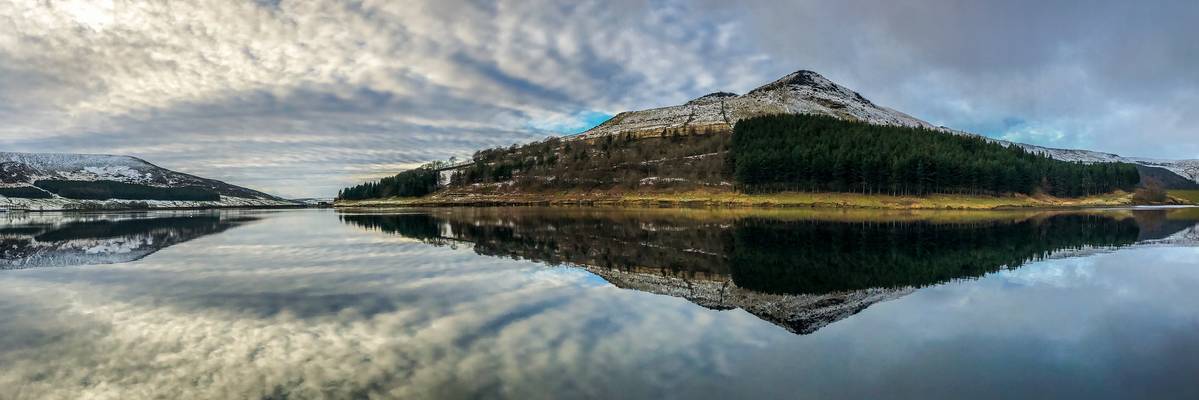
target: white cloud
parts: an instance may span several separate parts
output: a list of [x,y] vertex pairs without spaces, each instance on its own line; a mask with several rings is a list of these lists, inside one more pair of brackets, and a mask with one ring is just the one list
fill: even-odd
[[[127,152],[163,165],[291,195],[328,195],[361,176],[328,171],[372,165],[387,166],[467,154],[476,148],[537,139],[547,134],[531,127],[578,129],[577,115],[587,112],[611,112],[655,105],[664,99],[677,100],[735,79],[721,66],[742,63],[736,59],[714,62],[708,53],[739,54],[730,28],[708,29],[704,20],[689,20],[684,5],[650,5],[639,1],[605,2],[500,1],[492,3],[457,1],[399,2],[282,1],[272,4],[239,1],[183,2],[160,1],[50,2],[0,1],[0,68],[6,77],[0,85],[0,115],[9,123],[0,128],[0,144],[18,151]],[[263,165],[280,167],[272,173],[309,179],[310,185],[279,184],[268,176],[247,176],[244,170]],[[329,153],[353,155],[356,160],[328,159]],[[379,149],[391,150],[391,155],[366,154]],[[305,146],[292,141],[291,137],[307,137]],[[379,169],[373,175],[397,172]]]

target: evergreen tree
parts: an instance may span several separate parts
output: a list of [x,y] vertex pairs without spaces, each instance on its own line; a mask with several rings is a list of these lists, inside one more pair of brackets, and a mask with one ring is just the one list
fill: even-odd
[[1077,197],[1111,192],[1117,190],[1132,191],[1141,179],[1134,165],[1119,163],[1088,163],[1059,161],[1042,154],[1030,153],[1017,146],[1008,146],[980,137],[953,134],[929,129],[874,125],[815,115],[777,115],[757,117],[739,121],[733,134],[728,163],[739,189],[750,192],[794,190],[923,195],[933,193],[999,194],[1044,192],[1061,197]]
[[387,177],[375,182],[369,182],[359,185],[343,189],[339,193],[337,198],[344,200],[355,200],[394,197],[417,197],[426,195],[431,193],[436,189],[439,176],[432,163],[412,170],[402,172],[392,177]]

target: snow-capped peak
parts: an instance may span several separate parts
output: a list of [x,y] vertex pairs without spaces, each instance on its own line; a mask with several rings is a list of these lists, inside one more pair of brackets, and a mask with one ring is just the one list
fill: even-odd
[[739,120],[760,115],[795,113],[819,114],[883,125],[935,128],[932,125],[897,111],[876,105],[855,91],[839,85],[813,71],[800,70],[739,96],[730,92],[717,92],[702,96],[682,105],[621,113],[602,124],[574,138],[587,139],[609,135],[630,133],[641,136],[658,135],[675,131],[731,131],[733,125]]
[[817,73],[809,70],[800,70],[787,75],[775,81],[759,87],[750,91],[749,94],[766,92],[783,89],[789,89],[793,90],[804,87],[833,94],[837,97],[850,98],[865,104],[874,105],[869,101],[858,93],[837,84]]

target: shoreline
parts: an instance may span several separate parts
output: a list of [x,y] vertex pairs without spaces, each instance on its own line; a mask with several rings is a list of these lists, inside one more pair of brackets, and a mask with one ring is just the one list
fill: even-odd
[[1168,205],[1191,206],[1196,205],[1173,197],[1168,202],[1159,204],[1139,204],[1132,199],[1132,194],[1121,192],[1075,199],[1020,195],[1006,196],[943,195],[911,196],[869,195],[846,193],[824,193],[790,192],[767,194],[748,194],[724,192],[635,193],[574,192],[576,193],[542,194],[529,193],[432,195],[418,198],[395,198],[360,200],[339,200],[334,202],[333,208],[453,207],[499,207],[522,206],[580,207],[699,208],[760,208],[765,209],[788,208],[913,210],[1059,210],[1107,207],[1125,207],[1151,205]]
[[332,208],[330,207],[320,207],[300,205],[233,205],[229,206],[176,207],[125,208],[95,209],[12,209],[0,213],[0,215],[13,214],[40,213],[102,213],[125,212],[171,211],[206,210],[249,210],[272,209],[281,209]]
[[119,199],[91,200],[87,199],[71,199],[59,197],[45,198],[29,198],[7,197],[0,196],[0,208],[5,208],[19,212],[65,212],[175,210],[225,209],[248,208],[283,208],[306,207],[306,204],[279,199],[267,199],[243,198],[223,196],[220,200],[212,201],[167,200]]

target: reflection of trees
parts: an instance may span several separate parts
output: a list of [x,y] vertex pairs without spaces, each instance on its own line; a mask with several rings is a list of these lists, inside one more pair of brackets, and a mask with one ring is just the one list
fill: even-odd
[[920,287],[960,278],[976,277],[1045,256],[1057,250],[1128,245],[1137,241],[1139,229],[1136,221],[1091,214],[1063,214],[1030,219],[958,223],[934,223],[925,221],[849,222],[747,218],[711,221],[655,215],[586,213],[572,214],[521,212],[487,214],[448,212],[393,215],[342,215],[344,222],[431,242],[450,240],[470,242],[478,254],[527,259],[553,264],[568,263],[643,273],[654,271],[670,275],[730,276],[737,286],[766,293],[791,294],[815,294],[871,288]]
[[420,214],[380,215],[339,215],[341,220],[364,228],[397,234],[406,237],[420,240],[435,239],[440,237],[439,221],[428,214]]
[[483,255],[519,258],[554,264],[568,263],[583,264],[599,267],[625,269],[641,267],[691,272],[702,271],[727,275],[724,258],[726,244],[731,244],[730,231],[721,228],[717,223],[659,217],[631,216],[570,215],[516,213],[509,215],[464,215],[456,213],[443,214],[341,215],[343,221],[367,228],[379,230],[433,243],[435,238],[471,242],[476,252]]
[[193,216],[116,220],[101,220],[70,223],[36,235],[35,239],[45,242],[79,239],[93,239],[117,237],[158,232],[191,237],[220,231],[241,220],[225,219],[215,215],[206,216]]
[[756,219],[741,220],[736,224],[734,252],[730,260],[733,280],[739,286],[768,293],[821,293],[882,287],[926,286],[959,278],[976,277],[1007,267],[1014,267],[1059,250],[1129,245],[1137,241],[1140,230],[1135,220],[1129,219],[1118,220],[1098,215],[1058,215],[1047,218],[998,223],[936,224],[921,222],[886,223],[842,223],[806,221],[786,222]]

